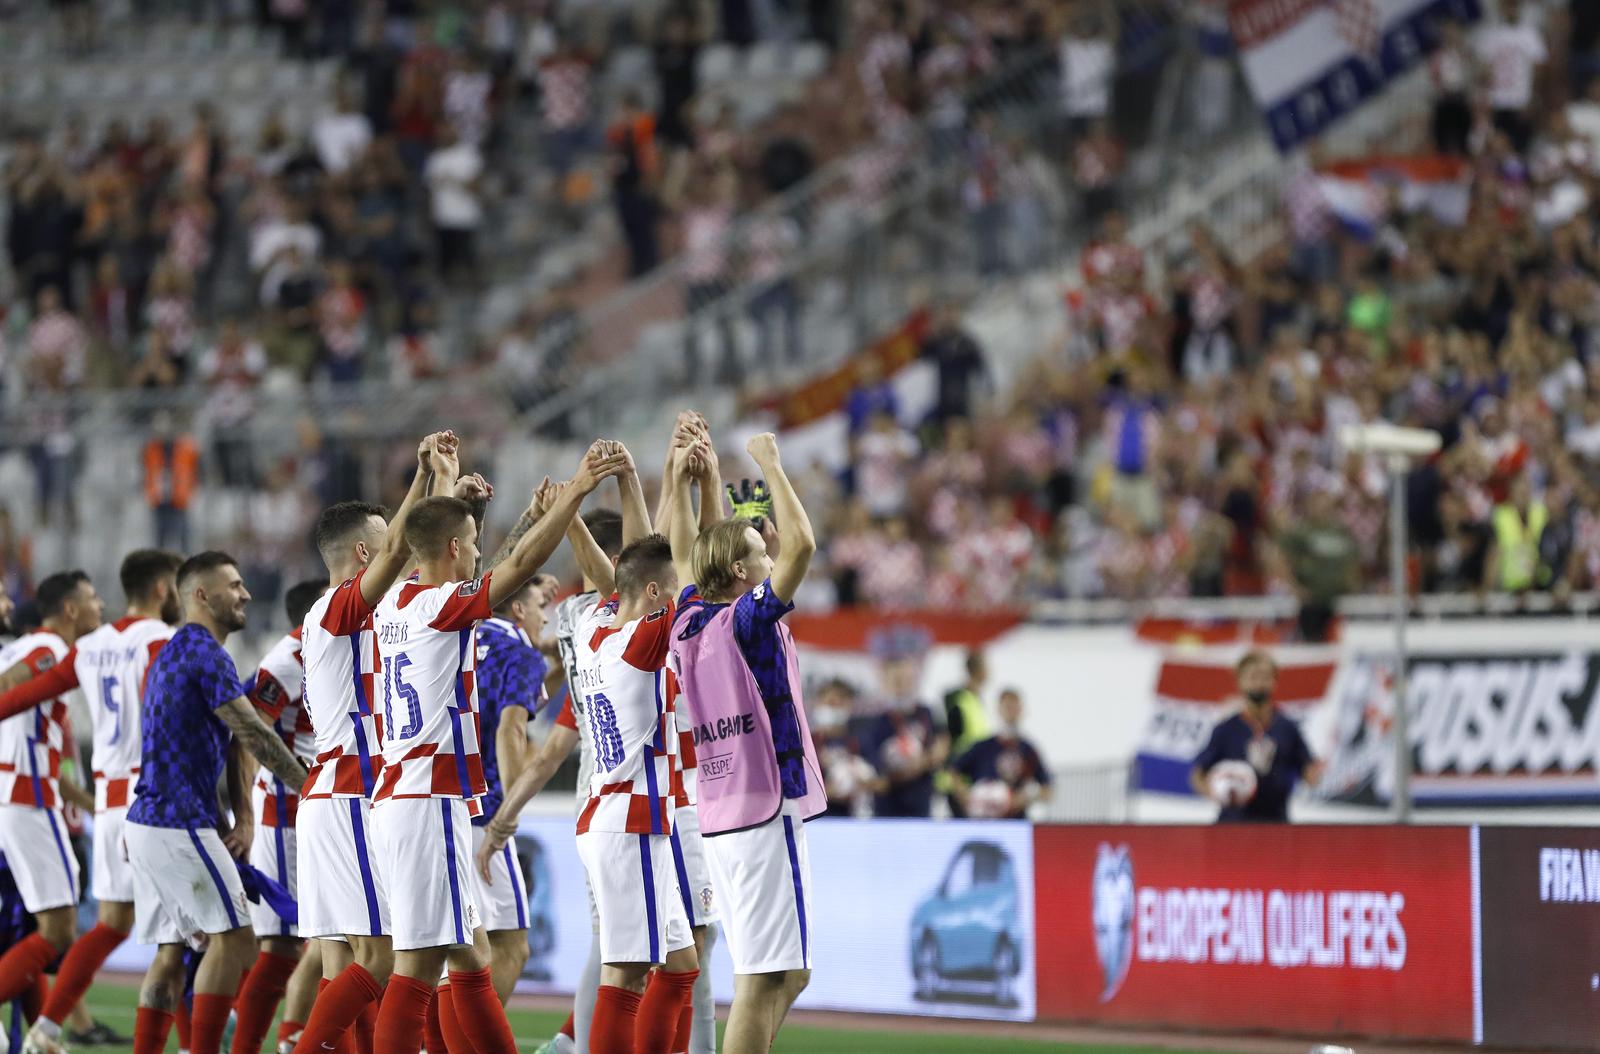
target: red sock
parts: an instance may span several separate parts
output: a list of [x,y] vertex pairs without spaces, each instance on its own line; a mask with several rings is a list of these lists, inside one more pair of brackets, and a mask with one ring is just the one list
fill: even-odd
[[574,1014],[570,1013],[562,1027],[558,1030],[558,1034],[564,1035],[571,1039],[575,1039],[575,1027]]
[[433,999],[434,984],[396,973],[391,976],[379,1010],[374,1039],[374,1049],[377,1054],[419,1054],[429,1006]]
[[10,1002],[33,988],[34,981],[59,954],[54,945],[35,932],[12,946],[0,959],[0,1003]]
[[57,1024],[63,1023],[80,1001],[108,957],[123,941],[128,934],[98,922],[90,931],[80,936],[68,951],[58,971],[56,981],[43,1007],[42,1017]]
[[174,1014],[163,1010],[141,1006],[137,1008],[133,1049],[134,1054],[164,1054],[168,1039],[174,1020]]
[[434,997],[430,1006],[430,1014],[436,1013],[446,1050],[451,1054],[477,1054],[471,1041],[461,1025],[450,980],[446,980],[436,987]]
[[180,1051],[191,1051],[192,1033],[192,1008],[190,998],[184,997],[179,1000],[178,1008],[175,1014],[175,1022],[179,1040]]
[[517,1047],[503,1005],[494,989],[490,967],[485,967],[479,970],[467,972],[451,971],[449,975],[456,1016],[473,1054],[515,1054]]
[[351,963],[334,979],[319,985],[319,993],[294,1054],[320,1054],[324,1050],[343,1050],[346,1036],[364,1008],[378,999],[383,991],[368,971],[358,963]]
[[250,971],[236,1002],[237,1020],[231,1054],[258,1054],[285,991],[289,979],[297,965],[297,960],[262,951]]
[[690,999],[698,971],[677,973],[659,970],[652,975],[637,1011],[634,1044],[635,1054],[671,1054],[682,1049],[674,1045],[681,1015]]
[[277,1042],[280,1046],[285,1043],[292,1043],[296,1041],[299,1033],[304,1030],[304,1022],[285,1020],[280,1022],[277,1034]]
[[235,1002],[241,996],[246,986],[250,976],[253,965],[247,966],[241,974],[235,990],[234,996]]
[[602,985],[598,988],[594,1015],[590,1030],[590,1054],[635,1054],[635,1023],[641,1000],[640,995],[615,986]]
[[31,986],[22,996],[24,1018],[30,1023],[39,1019],[50,988],[50,979],[48,975],[41,973],[36,975]]
[[449,1049],[442,1031],[440,1009],[442,1001],[442,990],[437,990],[434,999],[430,1002],[425,1023],[425,1049],[428,1054],[448,1054]]
[[379,1006],[376,1000],[364,1006],[348,1034],[352,1039],[351,1054],[374,1054],[374,1038]]
[[693,1015],[692,994],[691,999],[683,1005],[678,1022],[672,1045],[673,1054],[684,1054],[688,1051],[692,1031]]
[[193,997],[191,1033],[192,1045],[191,1054],[219,1054],[221,1038],[235,999],[227,994],[197,993]]

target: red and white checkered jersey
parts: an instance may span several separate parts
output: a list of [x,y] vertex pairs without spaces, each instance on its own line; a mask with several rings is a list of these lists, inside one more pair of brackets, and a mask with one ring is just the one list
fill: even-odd
[[316,753],[301,794],[304,799],[372,796],[382,764],[379,721],[373,703],[376,654],[372,631],[372,608],[364,599],[359,586],[363,571],[325,594],[312,605],[302,622],[301,649],[304,671],[303,703],[313,727]]
[[[59,805],[59,779],[60,761],[66,739],[67,705],[63,697],[58,697],[0,722],[0,802],[54,808]],[[62,638],[53,632],[41,630],[23,636],[0,648],[0,670],[8,670],[19,663],[25,663],[36,677],[60,663],[69,650]]]
[[146,677],[152,661],[176,630],[158,618],[124,618],[102,626],[78,640],[61,664],[65,673],[69,668],[79,683],[91,720],[93,737],[92,768],[95,777],[96,811],[129,805],[140,768],[142,740],[141,705]]
[[577,830],[670,835],[677,778],[674,768],[679,739],[673,707],[678,683],[667,662],[673,614],[672,607],[616,627],[616,597],[592,609],[580,623],[576,638],[577,670],[568,687],[583,696],[583,720],[589,721],[596,759],[589,800],[579,817]]
[[[304,702],[304,669],[301,642],[304,626],[299,626],[278,640],[262,659],[248,697],[262,717],[280,736],[293,753],[310,765],[317,754],[314,732]],[[294,826],[300,788],[285,785],[263,765],[258,773],[257,786],[266,793],[260,822],[264,826]]]
[[407,582],[380,600],[373,619],[381,664],[379,692],[384,731],[383,748],[384,772],[374,799],[377,803],[392,798],[461,798],[473,803],[487,790],[478,741],[475,629],[478,620],[492,617],[488,597],[490,577],[486,575],[476,580],[430,585]]

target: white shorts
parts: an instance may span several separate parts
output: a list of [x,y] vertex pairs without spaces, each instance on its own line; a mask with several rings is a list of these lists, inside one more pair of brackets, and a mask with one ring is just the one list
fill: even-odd
[[394,798],[375,804],[371,812],[381,868],[387,877],[390,902],[403,908],[393,914],[392,936],[394,951],[472,944],[474,931],[482,924],[471,875],[474,866],[472,826],[466,800],[455,798]]
[[390,932],[387,890],[375,838],[369,800],[360,797],[303,799],[297,808],[295,838],[297,843],[295,857],[300,915],[299,934],[306,937],[381,936]]
[[673,814],[671,843],[678,886],[691,929],[712,924],[720,919],[719,909],[713,894],[714,887],[706,860],[696,806],[677,808]]
[[[264,824],[264,809],[269,793],[257,783],[252,792],[256,829],[249,856],[249,864],[285,887],[297,901],[296,828]],[[264,899],[250,904],[251,923],[258,937],[298,935],[298,926],[281,918]],[[287,800],[276,812],[281,817],[287,813]],[[289,794],[285,797],[291,800],[296,796]]]
[[249,925],[248,906],[237,868],[218,833],[212,829],[159,828],[128,822],[123,832],[134,881],[136,923],[135,940],[142,944],[177,944],[196,939],[201,935],[222,933]]
[[526,883],[516,851],[514,838],[491,858],[490,867],[493,882],[486,885],[477,867],[477,853],[486,837],[486,827],[473,826],[473,853],[469,867],[473,882],[474,898],[479,909],[484,928],[489,932],[524,930],[528,928],[528,899]]
[[760,827],[702,838],[711,876],[721,908],[721,922],[736,974],[753,974],[812,968],[809,921],[812,911],[809,860],[804,828],[793,801],[786,799],[778,816]]
[[678,890],[670,841],[667,836],[590,831],[577,835],[577,847],[596,900],[600,921],[599,939],[602,963],[663,963],[669,953],[693,945],[693,938]]
[[91,892],[96,901],[130,903],[134,900],[134,877],[122,843],[128,806],[121,806],[96,812],[93,818],[91,876]]
[[55,908],[76,905],[79,899],[79,866],[68,839],[66,826],[58,810],[41,808],[29,805],[0,804],[0,846],[27,911],[34,914]]

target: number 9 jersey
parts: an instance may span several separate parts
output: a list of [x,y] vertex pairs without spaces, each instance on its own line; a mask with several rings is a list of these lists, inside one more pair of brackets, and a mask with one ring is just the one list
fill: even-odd
[[380,666],[375,675],[375,708],[381,716],[384,766],[374,803],[396,798],[461,798],[476,802],[486,789],[478,738],[474,629],[477,620],[490,618],[487,577],[435,586],[406,583],[382,597],[373,614]]

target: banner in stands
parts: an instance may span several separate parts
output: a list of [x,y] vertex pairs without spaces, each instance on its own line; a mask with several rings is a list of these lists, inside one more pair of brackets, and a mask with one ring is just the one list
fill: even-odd
[[1448,17],[1469,23],[1482,17],[1481,0],[1235,0],[1229,6],[1229,25],[1249,83],[1279,149],[1288,152],[1381,93],[1388,84],[1424,61],[1440,42],[1439,24]]
[[1600,1029],[1600,831],[1580,827],[1536,828],[1484,827],[1479,830],[1483,1001],[1483,1041],[1490,1045],[1592,1049]]
[[1215,1029],[1422,1037],[1470,1041],[1473,1037],[1472,879],[1468,829],[1365,827],[1051,827],[1037,829],[1035,856],[1040,875],[1038,909],[1038,1005],[1040,1017]]
[[[1406,692],[1414,768],[1413,792],[1418,804],[1508,804],[1600,801],[1600,652],[1577,649],[1484,654],[1431,652],[1408,657]],[[1335,748],[1324,783],[1325,792],[1340,800],[1370,804],[1390,801],[1393,790],[1393,655],[1358,651],[1348,656],[1335,704]]]
[[[1234,662],[1167,657],[1161,665],[1149,719],[1137,756],[1137,785],[1140,790],[1179,794],[1192,794],[1188,780],[1193,761],[1205,745],[1215,724],[1235,711],[1237,698]],[[1278,705],[1290,716],[1301,719],[1326,696],[1337,665],[1331,658],[1307,662],[1281,661],[1277,689]]]

